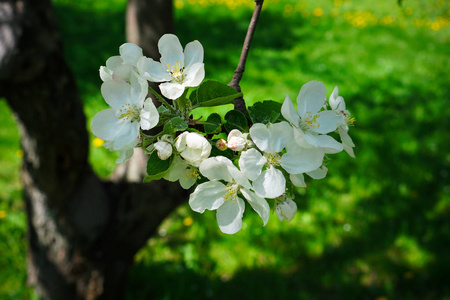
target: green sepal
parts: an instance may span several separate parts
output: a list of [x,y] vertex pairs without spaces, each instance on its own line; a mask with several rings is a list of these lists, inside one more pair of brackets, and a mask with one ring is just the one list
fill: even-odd
[[247,110],[250,120],[254,123],[261,123],[265,124],[274,123],[278,120],[281,115],[281,108],[282,104],[278,102],[271,100],[266,100],[262,102],[258,102],[251,106],[247,108]]
[[192,108],[203,107],[219,106],[221,105],[232,104],[235,99],[244,95],[233,88],[225,84],[221,83],[217,81],[210,80],[206,80],[196,90],[191,93],[189,98],[192,104]]
[[187,129],[188,127],[187,123],[181,118],[179,117],[175,117],[171,119],[164,125],[164,126],[163,130],[164,134],[168,134],[170,135],[177,132],[178,131],[183,131]]
[[249,130],[247,119],[243,113],[237,110],[230,110],[225,116],[225,120],[227,121],[225,124],[225,129],[229,132],[234,129],[237,129],[242,132],[248,132]]
[[173,157],[173,155],[169,158],[166,160],[161,160],[158,156],[158,155],[157,151],[153,151],[150,155],[150,156],[147,163],[147,174],[149,175],[144,178],[144,182],[149,182],[153,180],[158,180],[164,177],[165,173],[166,174],[170,167],[172,163]]
[[222,120],[220,115],[216,113],[212,113],[211,116],[210,114],[205,122],[209,124],[204,124],[204,127],[205,133],[210,134],[217,134],[221,132]]

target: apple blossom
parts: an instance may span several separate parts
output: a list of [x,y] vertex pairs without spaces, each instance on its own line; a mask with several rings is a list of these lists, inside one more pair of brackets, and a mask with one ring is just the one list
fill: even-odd
[[324,153],[336,153],[343,150],[343,146],[331,137],[324,135],[337,129],[338,126],[344,122],[344,117],[331,110],[320,111],[326,100],[326,89],[323,83],[315,81],[310,81],[302,86],[297,99],[298,106],[296,111],[291,100],[287,94],[281,109],[282,116],[290,122],[294,130],[294,138],[298,145],[305,148],[318,147],[323,148]]
[[172,154],[172,146],[170,143],[162,141],[161,141],[154,143],[154,148],[155,148],[158,154],[158,156],[161,160],[165,160],[169,158]]
[[263,220],[264,226],[268,221],[270,213],[270,208],[266,200],[256,195],[251,189],[251,185],[249,181],[228,158],[219,156],[205,159],[199,168],[202,175],[211,180],[198,185],[194,192],[190,195],[189,202],[190,207],[196,212],[203,213],[205,209],[212,210],[217,210],[216,216],[220,230],[225,233],[229,234],[233,234],[240,230],[242,226],[242,218],[245,208],[245,203],[242,198],[238,196],[238,193],[242,194],[252,207],[260,216]]
[[166,97],[173,100],[178,98],[184,93],[185,87],[194,87],[199,85],[204,78],[205,74],[203,60],[203,48],[199,41],[194,41],[187,44],[184,51],[178,38],[172,34],[165,34],[159,39],[158,46],[161,58],[159,63],[150,58],[144,57],[140,58],[137,63],[137,67],[141,76],[152,82],[162,82],[159,86],[162,94]]
[[236,129],[232,129],[229,133],[227,137],[227,144],[228,148],[234,151],[240,151],[244,150],[247,145],[247,134],[243,134],[243,133]]
[[198,167],[203,160],[209,157],[212,147],[208,140],[203,136],[197,133],[193,132],[188,132],[186,131],[179,135],[175,141],[175,147],[182,157],[192,165]]
[[297,211],[297,206],[295,202],[291,199],[290,198],[286,198],[283,202],[278,202],[276,205],[275,211],[277,216],[280,221],[287,221],[287,222],[291,221],[294,217]]
[[146,99],[147,91],[147,82],[139,76],[133,71],[129,83],[122,81],[113,79],[103,83],[101,89],[102,94],[105,100],[110,106],[110,108],[97,113],[92,120],[91,127],[92,132],[98,137],[103,140],[111,142],[110,146],[112,150],[119,150],[135,141],[140,135],[140,128],[147,130],[156,126],[159,121],[159,115],[155,106],[150,98]]
[[143,53],[142,49],[138,46],[134,44],[130,43],[123,43],[119,48],[120,56],[113,56],[109,58],[106,62],[106,66],[101,66],[99,71],[102,81],[106,81],[114,79],[119,80],[129,81],[131,75],[131,71],[136,71],[136,65],[139,58],[143,57]]
[[331,108],[339,114],[343,115],[345,119],[345,123],[339,125],[338,130],[344,149],[351,157],[355,157],[353,149],[355,146],[351,138],[348,134],[348,130],[349,128],[347,124],[352,124],[354,121],[346,107],[344,99],[342,96],[338,96],[338,87],[336,86],[333,91],[329,98],[329,103]]

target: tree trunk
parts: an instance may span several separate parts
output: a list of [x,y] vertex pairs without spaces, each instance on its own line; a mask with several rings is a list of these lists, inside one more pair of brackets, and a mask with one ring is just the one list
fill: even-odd
[[135,254],[155,231],[162,220],[181,202],[187,198],[187,194],[177,184],[173,185],[167,182],[158,182],[151,184],[120,182],[103,182],[94,174],[87,161],[88,153],[88,136],[86,130],[86,121],[73,77],[63,57],[61,43],[50,0],[12,0],[0,2],[0,96],[5,97],[15,114],[21,135],[21,144],[24,152],[22,174],[28,221],[28,236],[29,240],[28,259],[29,282],[43,299],[123,299],[127,275]]

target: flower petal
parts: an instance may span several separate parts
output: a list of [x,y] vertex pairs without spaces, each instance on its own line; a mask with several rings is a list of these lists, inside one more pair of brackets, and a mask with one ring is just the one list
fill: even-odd
[[339,132],[342,143],[344,147],[344,149],[350,156],[354,158],[355,156],[353,149],[354,146],[355,148],[355,145],[352,140],[347,131],[344,127],[339,127]]
[[270,133],[270,144],[268,148],[268,152],[272,153],[276,153],[280,152],[292,141],[293,137],[293,132],[292,127],[288,123],[283,121],[283,122],[273,124],[269,124],[268,128]]
[[245,203],[241,198],[237,197],[235,202],[229,200],[227,201],[217,209],[217,213],[216,216],[219,227],[222,232],[228,234],[233,234],[239,231],[242,227],[242,220],[243,214],[245,210]]
[[204,56],[204,52],[203,47],[199,41],[195,40],[187,44],[184,51],[184,67],[187,69],[196,63],[203,63]]
[[308,175],[312,178],[317,180],[325,178],[327,174],[328,169],[324,166],[321,167],[313,171],[305,173]]
[[283,103],[281,109],[281,113],[285,119],[298,128],[300,119],[298,114],[296,111],[290,98],[287,94],[285,100]]
[[193,87],[200,85],[200,84],[203,80],[205,76],[204,64],[202,63],[194,63],[190,68],[186,69],[185,73],[186,77],[184,78],[183,83],[184,86]]
[[93,118],[91,124],[91,130],[95,136],[103,140],[108,141],[112,140],[116,137],[117,129],[121,122],[117,117],[113,109],[109,108],[110,109],[103,110],[97,113]]
[[318,146],[327,154],[332,154],[340,152],[344,149],[343,145],[335,140],[333,137],[326,135],[317,135],[316,138]]
[[270,207],[266,200],[265,199],[258,196],[253,192],[249,191],[248,189],[242,188],[240,190],[242,194],[247,200],[250,204],[252,208],[256,211],[263,221],[263,223],[264,227],[267,223],[269,219],[270,213]]
[[260,196],[264,198],[275,198],[280,196],[285,193],[286,185],[286,181],[282,172],[271,165],[267,170],[263,171],[261,175],[253,182],[253,187],[256,193]]
[[326,110],[328,111],[323,111],[317,114],[318,118],[316,120],[318,124],[318,126],[310,127],[309,131],[310,130],[317,133],[324,134],[331,132],[337,129],[338,125],[341,124],[345,124],[345,119],[343,115],[341,114],[337,114],[336,112],[331,110]]
[[165,83],[160,84],[159,87],[163,96],[167,97],[169,99],[174,100],[178,98],[184,93],[185,88],[186,87],[178,83],[165,82]]
[[161,55],[161,59],[160,60],[163,68],[170,69],[174,68],[178,64],[179,68],[184,67],[184,57],[183,50],[178,37],[172,34],[164,34],[160,39],[158,43],[158,48]]
[[135,66],[139,58],[143,56],[143,52],[141,48],[138,46],[132,43],[124,43],[119,47],[119,51],[120,55],[124,62],[125,63],[130,65]]
[[202,214],[206,209],[210,210],[214,210],[218,208],[224,204],[224,199],[226,192],[225,185],[218,181],[210,181],[201,184],[197,186],[193,193],[190,195],[189,202],[191,209]]
[[131,87],[130,92],[130,96],[131,104],[136,104],[138,108],[142,108],[144,103],[145,97],[147,96],[148,92],[148,82],[134,71],[132,71],[130,77],[130,83]]
[[125,82],[116,80],[111,80],[103,83],[101,87],[101,93],[105,100],[112,108],[116,109],[120,109],[122,105],[126,104],[128,100],[130,93],[130,89],[131,89],[130,85]]
[[114,69],[114,70],[112,73],[112,77],[114,80],[129,81],[131,75],[132,67],[131,65],[127,64],[121,64],[121,65]]
[[99,70],[99,75],[103,82],[110,80],[112,80],[112,76],[113,72],[112,70],[104,66],[101,66]]
[[290,174],[290,180],[294,186],[299,187],[306,188],[307,186],[304,179],[304,175],[301,173],[299,174]]
[[122,65],[123,61],[123,59],[119,56],[111,56],[106,62],[106,66],[108,69],[115,70],[118,66]]
[[155,127],[158,124],[159,120],[159,114],[157,110],[157,109],[153,103],[151,98],[147,98],[145,102],[144,101],[144,106],[140,114],[140,125],[143,130],[148,130]]
[[213,157],[205,159],[200,165],[199,169],[202,175],[211,180],[223,180],[227,182],[232,181],[232,177],[228,171],[228,165],[233,163],[229,159],[221,156],[216,156],[218,157]]
[[138,122],[130,122],[122,121],[121,119],[121,123],[117,129],[117,133],[115,138],[113,142],[113,149],[115,150],[119,150],[128,145],[138,138],[139,136],[139,129],[140,127]]
[[285,169],[289,174],[296,174],[308,172],[312,171],[320,167],[323,161],[324,153],[320,148],[311,148],[309,149],[296,146],[288,148],[287,153],[282,156],[281,161],[281,167]]
[[326,89],[325,85],[321,82],[315,81],[310,81],[303,85],[301,89],[297,98],[297,105],[298,105],[297,109],[299,116],[305,116],[307,113],[312,114],[316,113],[322,108],[326,101]]
[[241,152],[241,155],[239,161],[239,167],[243,174],[249,179],[253,181],[261,174],[263,166],[266,162],[266,160],[259,151],[253,148],[246,151]]
[[331,108],[336,111],[342,111],[346,109],[344,98],[340,96],[338,96],[338,87],[336,86],[333,91],[331,95],[330,94],[329,103]]
[[157,62],[150,58],[145,57],[141,57],[137,63],[137,69],[140,75],[151,82],[161,82],[170,81],[172,78],[165,67],[159,62]]
[[270,133],[266,125],[261,123],[255,123],[250,129],[250,137],[251,137],[253,141],[260,150],[264,152],[269,148],[270,142]]

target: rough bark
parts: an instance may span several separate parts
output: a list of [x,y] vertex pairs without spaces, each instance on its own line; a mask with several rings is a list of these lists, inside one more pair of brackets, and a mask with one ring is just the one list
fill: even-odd
[[103,182],[93,172],[88,163],[88,136],[86,130],[86,121],[73,77],[63,57],[61,43],[50,0],[12,0],[0,2],[0,87],[0,96],[5,97],[15,114],[21,135],[21,144],[24,152],[22,174],[28,221],[28,264],[29,282],[43,299],[123,299],[127,275],[134,255],[155,231],[162,220],[181,202],[187,198],[187,194],[179,186],[164,182],[149,184],[121,182]]

